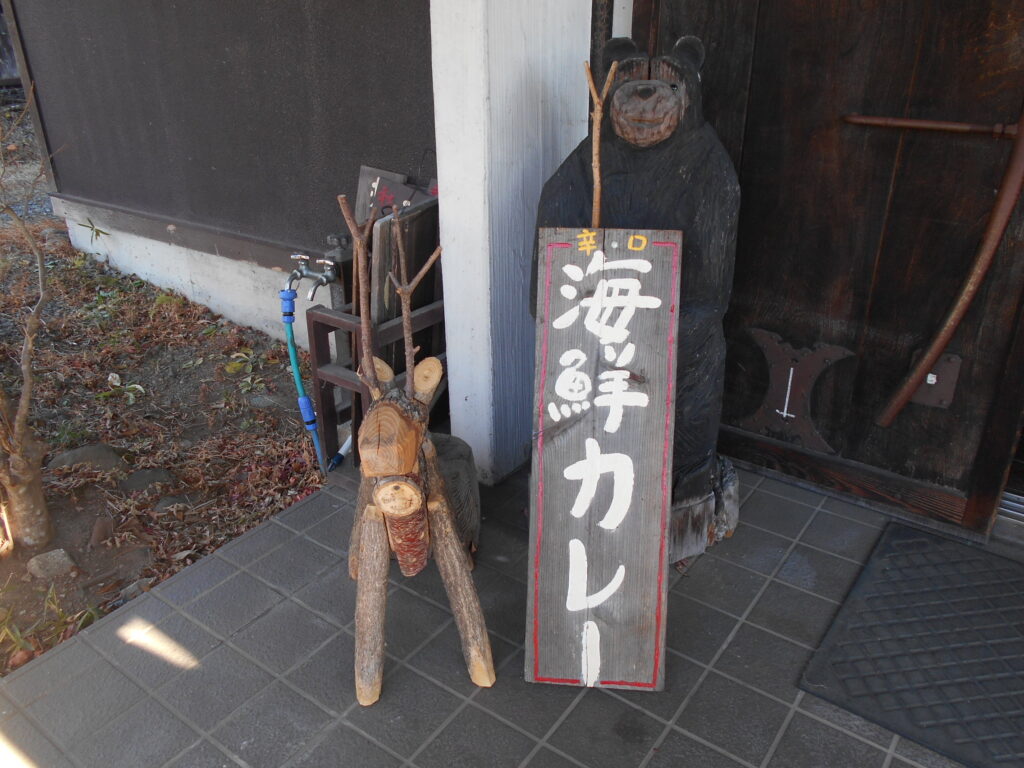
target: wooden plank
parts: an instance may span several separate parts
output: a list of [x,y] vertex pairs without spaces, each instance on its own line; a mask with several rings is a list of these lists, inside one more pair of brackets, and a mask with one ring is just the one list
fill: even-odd
[[[789,2],[760,5],[740,178],[743,193],[733,298],[725,323],[729,349],[723,421],[734,425],[758,408],[767,385],[767,368],[747,329],[764,327],[798,348],[824,343],[856,350],[860,322],[869,299],[874,257],[882,234],[899,137],[891,132],[868,132],[842,123],[841,115],[852,112],[901,115],[904,111],[920,40],[921,3],[898,0],[869,0],[828,4]],[[848,357],[822,375],[811,403],[816,425],[823,438],[843,456],[856,360]]]
[[[357,333],[359,329],[359,318],[351,314],[327,308],[321,305],[317,305],[307,310],[307,322],[318,322],[339,329]],[[439,300],[413,311],[411,317],[414,332],[428,328],[444,320],[444,302]],[[379,344],[389,344],[402,339],[402,323],[400,317],[386,322],[374,331],[375,339]]]
[[[541,228],[538,240],[538,290],[533,469],[531,476],[531,532],[529,601],[525,672],[527,681],[660,691],[664,681],[667,522],[670,504],[676,370],[676,337],[682,237],[679,231]],[[625,392],[616,393],[616,384],[624,385]]]
[[776,470],[796,479],[887,507],[896,507],[911,513],[960,525],[966,525],[965,516],[967,501],[956,489],[932,485],[904,477],[878,468],[841,458],[808,451],[793,445],[724,425],[720,431],[718,448],[721,453],[742,461]]
[[641,52],[655,55],[659,32],[660,12],[661,0],[633,0],[632,27],[632,37]]
[[995,521],[1002,493],[1012,469],[1015,455],[1021,456],[1021,433],[1024,426],[1024,411],[1021,400],[1024,389],[1024,302],[1018,311],[1015,335],[1004,368],[1005,374],[1001,379],[988,418],[981,447],[975,461],[968,506],[964,518],[967,526],[988,531]]

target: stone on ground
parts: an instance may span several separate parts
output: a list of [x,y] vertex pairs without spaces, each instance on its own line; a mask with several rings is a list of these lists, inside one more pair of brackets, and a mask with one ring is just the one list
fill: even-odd
[[125,493],[130,493],[138,491],[145,491],[153,485],[159,483],[165,483],[169,484],[175,482],[173,475],[165,469],[155,468],[157,469],[143,469],[133,472],[123,480],[119,482],[119,488]]
[[43,580],[51,580],[70,575],[75,568],[75,564],[64,549],[55,549],[31,558],[27,564],[27,570],[33,577]]
[[79,447],[56,455],[46,466],[51,469],[82,463],[90,464],[102,470],[107,471],[126,466],[125,462],[113,447],[105,444],[96,444]]

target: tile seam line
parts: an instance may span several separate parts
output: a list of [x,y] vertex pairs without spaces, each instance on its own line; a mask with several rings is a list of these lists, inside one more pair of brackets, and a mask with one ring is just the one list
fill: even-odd
[[[290,681],[284,675],[294,670],[295,664],[284,673],[279,674],[233,643],[231,639],[214,630],[197,618],[174,609],[179,613],[221,641],[222,643],[201,658],[205,659],[224,645],[234,651],[269,675],[272,679],[213,724],[210,730],[196,729],[213,740],[212,733],[224,724],[254,698],[277,682],[305,699],[332,718],[339,717],[338,713],[326,707],[310,695]],[[158,694],[158,690],[150,688],[110,658],[100,649],[90,644],[92,648],[105,657],[115,668],[127,675],[174,714],[191,726],[192,721]],[[180,678],[185,672],[180,672],[164,683],[161,688]],[[269,609],[242,627],[247,626],[267,614]],[[331,636],[332,639],[345,631],[343,627]],[[234,754],[218,741],[217,745],[229,753]],[[302,658],[307,661],[310,654]]]
[[[283,764],[283,768],[290,766],[307,755],[326,738],[326,733],[332,727],[347,727],[380,748],[388,754],[396,758],[400,766],[405,765],[406,757],[393,748],[357,726],[348,719],[349,714],[360,707],[358,700],[354,700],[336,717],[334,726],[327,726],[323,729],[323,733],[316,736],[308,747],[300,749],[295,753]],[[390,658],[400,667],[409,666],[401,659],[390,655]],[[416,653],[431,640],[428,639],[410,653]],[[350,632],[346,629],[346,633],[354,638],[354,633]],[[438,634],[444,628],[437,630]]]
[[[623,703],[640,711],[654,719],[663,726],[668,725],[671,731],[676,731],[695,741],[717,752],[750,768],[758,768],[758,766],[730,752],[725,748],[712,742],[706,738],[676,725],[672,725],[671,721],[645,709],[640,705],[622,698],[617,691],[621,689],[601,689]],[[749,685],[740,683],[749,689]],[[758,693],[762,692],[751,689]]]
[[[414,666],[411,661],[400,662],[403,666],[407,666],[411,671],[444,689],[459,698],[467,700],[471,707],[495,719],[532,740],[536,742],[541,738],[505,716],[489,708],[484,704],[474,699],[481,689],[477,689],[470,695],[463,694],[455,689],[451,688],[443,681],[439,680],[427,672]],[[498,671],[503,671],[505,667],[511,665],[521,648],[512,652],[498,667]]]
[[417,748],[403,761],[403,768],[412,768],[414,765],[413,760],[433,744],[437,738],[458,716],[463,711],[470,705],[468,699],[463,699],[456,707],[442,722],[434,731],[427,735]]
[[[751,684],[726,672],[708,665],[694,658],[673,649],[669,649],[671,653],[699,667],[707,669],[711,672],[749,690],[787,707],[793,706],[793,702],[783,699],[772,693],[757,688]],[[882,745],[854,731],[837,724],[818,714],[797,705],[801,714],[830,728],[841,732],[861,742],[879,749],[885,749]],[[672,725],[677,730],[683,731],[689,734],[690,732],[678,725]],[[648,713],[660,720],[664,721],[664,718]]]
[[895,748],[898,741],[898,735],[894,733],[891,739],[881,768],[890,768],[895,757]]
[[769,763],[776,753],[777,749],[797,712],[797,706],[803,697],[803,691],[799,691],[795,700],[791,705],[787,713],[768,750],[760,763],[760,768],[767,768]]
[[[691,595],[676,591],[672,593],[679,597],[684,598],[697,604],[717,611],[731,618],[739,620],[740,616],[739,614],[719,608],[710,603],[695,597]],[[834,607],[837,608],[843,604],[809,591],[797,588],[801,593],[827,602]],[[786,637],[777,631],[760,625],[747,619],[747,623],[781,637]],[[785,582],[774,582],[781,585],[787,586],[791,586]],[[800,642],[793,639],[793,642]]]
[[[450,615],[451,613],[450,606],[445,606],[429,597],[420,593],[416,592],[410,588],[403,585],[391,582],[397,589],[401,589],[405,591],[435,607],[440,608]],[[496,637],[518,649],[524,648],[524,644],[518,640],[514,639],[489,628],[488,632]],[[499,571],[494,572],[507,577],[507,574],[503,574]]]
[[[477,687],[468,696],[462,696],[463,700],[460,706],[423,741],[415,752],[407,759],[401,768],[415,768],[414,760],[422,754],[445,728],[453,723],[460,714],[470,707],[480,710],[487,715],[493,714],[474,700],[482,689]],[[523,766],[546,744],[548,736],[567,716],[587,691],[585,687],[579,695],[566,708],[562,715],[542,738],[538,738],[521,727],[509,722],[505,723],[532,740],[536,742],[523,760]],[[430,678],[419,670],[409,665],[410,669],[423,677]],[[502,666],[511,663],[511,659],[516,656],[513,652]],[[572,757],[572,762],[584,765]],[[498,718],[501,722],[505,722],[505,718]]]
[[[774,576],[746,565],[743,565],[711,552],[704,553],[715,560],[729,564],[758,575],[769,582],[774,582],[781,585],[810,595],[837,605],[843,605],[841,601],[821,595],[806,588],[798,585],[780,581],[774,577]],[[782,556],[783,562],[790,552],[786,551],[786,554]],[[861,567],[863,567],[863,563],[860,563]],[[797,544],[796,540],[792,543]]]
[[85,766],[64,746],[62,741],[56,739],[34,714],[25,710],[19,710],[15,703],[15,712],[21,715],[32,727],[41,736],[63,757],[76,768],[90,768]]
[[[45,723],[26,707],[17,711],[53,745],[57,747],[59,752],[66,757],[76,766],[81,765],[73,751],[74,745],[58,738]],[[98,660],[91,664],[80,675],[75,675],[73,679],[78,679],[87,671],[104,663],[114,668],[116,672],[120,673],[142,690],[144,694],[148,693],[148,688],[144,686],[133,676],[129,675],[119,665],[115,664],[97,648],[83,639],[80,641],[100,656]],[[102,728],[118,720],[129,712],[144,696],[143,695],[103,723]],[[32,701],[33,705],[52,694],[48,694]]]
[[550,744],[549,739],[566,721],[588,692],[588,688],[582,687],[576,696],[566,707],[560,715],[537,742],[534,747],[520,763],[518,768],[525,768],[542,748],[547,748],[564,757],[568,757],[573,762],[580,766],[588,765]]
[[[636,768],[646,768],[655,755],[657,750],[665,740],[680,716],[709,675],[713,666],[732,642],[743,622],[761,598],[768,585],[779,571],[797,545],[797,541],[793,540],[782,557],[767,578],[744,613],[737,622],[711,659],[693,687],[677,708],[669,722]],[[800,536],[807,528],[815,518],[825,500],[823,497],[800,531]]]
[[[345,502],[336,495],[326,490],[326,486],[322,486],[312,494],[272,514],[262,522],[276,522],[297,531],[285,522],[282,517],[294,516],[312,505],[320,499],[326,500],[329,511],[325,517],[340,511]],[[308,528],[317,523],[311,523]]]
[[[841,605],[842,603],[831,598],[826,597],[805,588],[782,581],[777,580],[767,574],[755,570],[717,555],[712,551],[707,551],[701,556],[707,556],[715,561],[729,565],[758,576],[770,582],[773,581],[778,584],[817,598],[823,600],[833,603],[837,606]],[[695,602],[702,602],[694,598],[676,590],[675,594],[686,598]],[[709,606],[720,612],[727,613],[727,615],[739,617],[738,614],[732,614],[714,606]]]
[[[410,659],[418,653],[443,632],[454,622],[454,618],[449,616],[426,638],[403,657],[387,654],[395,663],[397,668],[405,668],[437,685],[434,679],[409,663]],[[357,699],[351,703],[339,714],[338,721],[342,725],[352,729],[378,746],[383,748],[398,759],[401,766],[406,766],[412,758],[403,755],[374,736],[366,732],[348,719],[350,713],[359,709],[359,704]],[[440,688],[453,695],[461,702],[455,712],[463,710],[467,698],[461,693],[442,684]],[[312,751],[314,747],[301,749],[287,760],[284,766],[292,765],[295,761],[304,757]]]
[[309,755],[327,739],[333,729],[343,728],[354,732],[364,739],[394,758],[400,766],[404,764],[405,758],[393,748],[349,722],[346,718],[347,713],[359,704],[355,700],[345,710],[345,714],[336,718],[294,753],[288,757],[286,761],[281,764],[281,768],[290,768]]
[[[207,739],[238,765],[244,768],[249,768],[247,763],[224,745],[209,732],[181,713],[173,706],[155,689],[151,688],[140,679],[123,669],[101,649],[93,647],[108,663],[127,676],[149,696],[200,735],[200,740]],[[129,712],[131,708],[108,721],[104,726],[112,724]],[[236,708],[221,721],[218,721],[217,726],[238,709]],[[189,750],[197,742],[192,742],[188,748]],[[184,750],[174,756],[175,760]],[[261,688],[257,693],[265,689]],[[177,675],[170,679],[175,679]]]
[[[798,538],[791,539],[785,535],[743,520],[743,524],[761,532],[767,533],[795,542],[808,549],[837,558],[850,563],[863,567],[864,562],[856,560],[850,557],[826,550],[808,543]],[[819,510],[815,510],[813,517],[816,517]],[[830,514],[825,510],[821,510],[826,514]],[[805,530],[801,530],[800,537]]]
[[[187,600],[179,605],[170,597],[164,594],[160,587],[171,579],[166,580],[152,589],[149,593],[158,598],[163,602],[173,608],[184,608],[194,603],[234,577],[238,573],[233,573],[215,583],[211,586],[197,593]],[[222,555],[219,548],[192,565],[197,566],[207,561],[207,557],[221,561],[237,571],[245,573],[286,597],[291,597],[289,595],[282,593],[282,587],[276,586],[262,577],[248,570],[247,565],[239,564]],[[255,563],[283,547],[286,543],[282,543],[269,550],[255,560],[249,561],[250,565]],[[339,553],[331,550],[324,546],[310,541],[334,556],[346,557],[347,552]],[[318,576],[332,566],[326,566],[314,575]],[[299,588],[308,587],[308,583]],[[115,612],[107,615],[117,615]]]
[[[742,680],[720,670],[712,668],[678,652],[673,651],[674,654],[698,666],[707,668],[711,672],[749,690],[788,708],[793,706],[793,702],[787,701],[771,693],[761,690]],[[845,734],[865,744],[884,750],[882,745],[854,731],[831,721],[819,714],[806,709],[801,708],[806,695],[801,698],[801,703],[796,705],[800,714],[821,724]],[[675,723],[672,728],[689,734],[690,732]],[[807,694],[816,700],[813,694]]]

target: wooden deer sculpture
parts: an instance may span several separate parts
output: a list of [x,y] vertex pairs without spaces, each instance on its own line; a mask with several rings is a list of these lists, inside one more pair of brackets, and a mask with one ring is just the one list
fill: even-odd
[[355,663],[355,685],[358,702],[365,707],[377,701],[381,692],[384,656],[385,610],[390,556],[393,551],[404,576],[420,573],[432,552],[443,580],[461,639],[464,658],[472,681],[483,688],[493,685],[495,678],[490,644],[479,600],[470,573],[472,565],[467,547],[466,532],[446,486],[436,447],[428,432],[429,405],[444,376],[441,361],[431,356],[416,364],[412,333],[412,293],[442,252],[439,246],[410,283],[398,212],[393,216],[394,240],[398,248],[400,283],[393,273],[388,276],[400,298],[406,363],[405,388],[396,386],[394,372],[388,364],[374,356],[370,317],[368,240],[374,223],[374,211],[360,228],[345,196],[337,198],[354,243],[354,283],[360,319],[360,377],[370,394],[371,403],[357,436],[361,478],[349,551],[349,574],[357,583]]

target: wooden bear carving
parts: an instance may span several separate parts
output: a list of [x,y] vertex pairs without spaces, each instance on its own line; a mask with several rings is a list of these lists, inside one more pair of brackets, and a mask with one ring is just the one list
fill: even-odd
[[[738,180],[730,159],[712,127],[703,119],[700,74],[705,49],[696,37],[682,37],[667,56],[648,58],[630,39],[614,38],[605,47],[603,58],[604,75],[618,61],[616,75],[608,93],[601,133],[601,226],[607,228],[668,229],[683,230],[683,264],[679,324],[673,474],[673,512],[670,557],[675,561],[704,550],[706,544],[729,534],[737,523],[738,503],[734,470],[715,455],[721,408],[726,349],[722,324],[732,285],[740,195]],[[544,186],[538,212],[537,227],[585,227],[591,225],[593,182],[591,136],[573,151]]]

